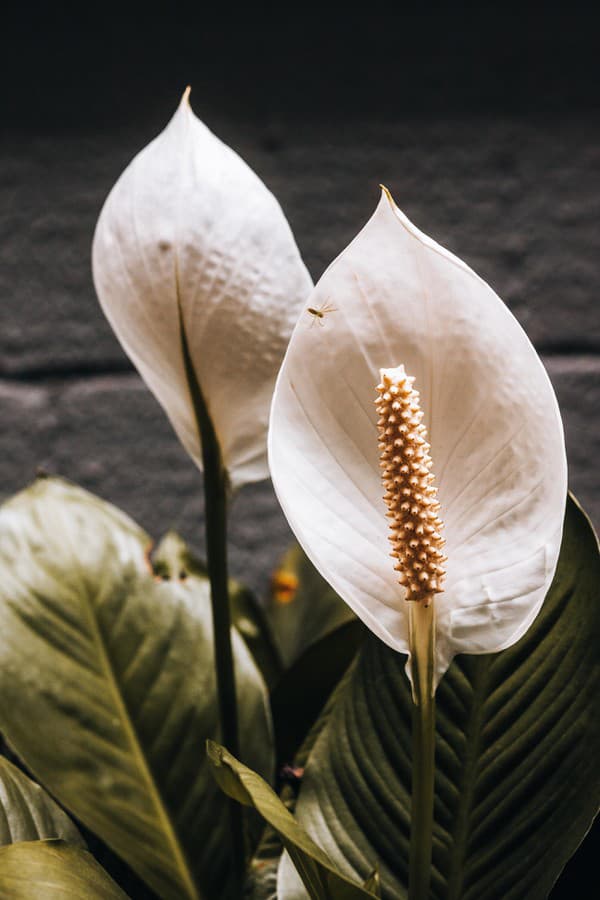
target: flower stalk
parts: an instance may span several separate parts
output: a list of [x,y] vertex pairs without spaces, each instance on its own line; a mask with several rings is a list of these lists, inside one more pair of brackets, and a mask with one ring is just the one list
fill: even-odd
[[[209,578],[213,627],[213,639],[221,740],[234,756],[240,757],[237,700],[231,634],[231,613],[228,583],[227,542],[227,504],[229,489],[228,476],[224,465],[218,440],[192,364],[180,307],[179,308],[181,341],[185,368],[201,440],[204,483],[207,570]],[[242,808],[236,801],[228,799],[228,807],[231,833],[233,892],[234,898],[241,898],[243,892],[245,857]]]
[[428,900],[430,889],[432,846],[435,758],[435,705],[434,682],[435,634],[435,603],[427,605],[414,601],[409,603],[409,637],[411,652],[412,683],[414,704],[412,721],[413,737],[410,852],[409,859],[409,900]]

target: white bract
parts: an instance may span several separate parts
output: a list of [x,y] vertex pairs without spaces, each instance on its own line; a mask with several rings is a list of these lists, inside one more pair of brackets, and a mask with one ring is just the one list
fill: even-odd
[[267,477],[266,440],[269,407],[275,378],[298,312],[312,285],[288,224],[274,196],[241,158],[220,140],[192,113],[186,92],[168,127],[130,163],[108,196],[96,228],[93,247],[93,269],[95,285],[103,310],[124,348],[166,412],[186,451],[201,467],[201,447],[184,366],[179,319],[180,311],[196,376],[218,438],[224,463],[234,487]]
[[[371,220],[321,278],[295,328],[276,386],[271,415],[269,459],[276,492],[293,531],[313,563],[368,627],[391,648],[409,653],[408,603],[390,552],[388,507],[384,504],[375,404],[381,369],[403,366],[418,390],[443,524],[445,580],[434,600],[436,623],[435,677],[436,685],[457,652],[490,653],[508,647],[522,636],[538,613],[553,576],[559,552],[567,488],[567,474],[562,423],[553,389],[532,344],[500,298],[464,263],[416,229],[385,192]],[[328,310],[316,323],[314,310]]]

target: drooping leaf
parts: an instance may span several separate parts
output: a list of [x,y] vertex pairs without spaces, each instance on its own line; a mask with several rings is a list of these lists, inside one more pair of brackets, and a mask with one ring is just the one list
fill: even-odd
[[[600,802],[600,718],[597,650],[600,636],[600,561],[596,536],[581,509],[569,499],[558,569],[540,615],[519,642],[499,654],[457,656],[442,680],[437,693],[436,770],[432,900],[543,900],[588,829]],[[342,871],[352,876],[366,878],[376,858],[379,863],[383,899],[406,898],[410,818],[411,742],[411,694],[404,670],[404,658],[374,638],[368,641],[340,699],[311,754],[296,810],[298,819]],[[306,895],[288,861],[280,866],[279,893],[281,900],[295,900]]]
[[272,789],[257,774],[234,758],[225,748],[209,741],[207,745],[207,751],[216,780],[225,793],[242,804],[254,807],[278,834],[291,857],[311,900],[366,900],[377,896],[338,872],[327,855],[308,835],[304,828],[298,824],[292,815]]
[[312,645],[343,625],[356,618],[350,609],[320,575],[298,545],[293,545],[284,556],[272,579],[271,593],[266,606],[266,613],[284,668],[288,668]]
[[12,843],[59,838],[72,845],[85,847],[85,843],[76,826],[46,791],[28,777],[4,757],[0,756],[0,845],[7,845]]
[[[225,804],[211,777],[203,750],[206,738],[218,735],[208,582],[197,576],[164,580],[155,576],[148,560],[149,538],[124,515],[81,489],[56,479],[40,480],[0,508],[0,726],[25,763],[65,806],[109,845],[164,899],[226,897],[229,841]],[[238,686],[242,751],[250,763],[269,778],[273,762],[270,720],[265,686],[241,637],[232,633]]]
[[81,848],[72,846],[58,840],[21,842],[5,846],[0,848],[0,900],[84,900],[127,900],[126,894],[120,889],[88,852]]

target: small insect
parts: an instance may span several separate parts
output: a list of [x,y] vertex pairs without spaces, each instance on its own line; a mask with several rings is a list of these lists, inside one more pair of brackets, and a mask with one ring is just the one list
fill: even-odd
[[327,300],[318,308],[308,306],[307,311],[312,317],[311,328],[316,321],[322,328],[324,325],[324,319],[326,315],[337,310],[337,308],[331,306]]
[[291,764],[285,764],[280,771],[280,780],[285,783],[291,784],[293,786],[299,785],[304,775],[304,768],[295,766]]

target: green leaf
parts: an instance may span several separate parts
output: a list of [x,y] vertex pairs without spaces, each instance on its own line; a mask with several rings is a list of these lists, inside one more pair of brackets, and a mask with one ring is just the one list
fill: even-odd
[[126,894],[121,890],[87,851],[66,844],[61,841],[28,841],[0,847],[0,900],[84,900],[127,900]]
[[[541,612],[525,636],[514,646],[498,654],[457,656],[438,688],[432,900],[543,900],[591,824],[600,800],[600,688],[598,674],[600,557],[594,532],[580,508],[569,498],[560,560],[554,580]],[[365,879],[377,858],[384,898],[406,898],[410,820],[411,742],[411,694],[404,672],[405,658],[371,637],[311,754],[296,809],[298,819],[344,873]],[[281,900],[306,897],[288,861],[280,868],[279,889]]]
[[272,789],[257,774],[234,758],[225,748],[209,741],[207,745],[207,753],[213,768],[213,773],[219,785],[226,794],[243,804],[253,806],[279,835],[294,863],[311,900],[363,900],[377,896],[339,873],[329,858],[297,822]]
[[[165,900],[227,896],[229,833],[224,799],[214,785],[204,753],[205,739],[218,735],[209,592],[206,580],[195,575],[164,580],[155,576],[148,558],[149,539],[132,521],[109,505],[58,479],[40,480],[0,508],[0,725],[13,746],[41,782],[71,811],[110,846]],[[242,639],[234,631],[233,640],[241,716],[240,729],[244,758],[269,778],[273,765],[271,727],[265,685]]]
[[266,606],[266,614],[284,669],[289,668],[310,646],[355,618],[354,614],[316,570],[299,546],[295,545],[287,551],[272,578],[272,590]]
[[42,787],[34,782],[4,757],[0,757],[0,846],[18,842],[42,840],[52,838],[60,838],[73,845],[85,846],[83,839],[74,823]]

